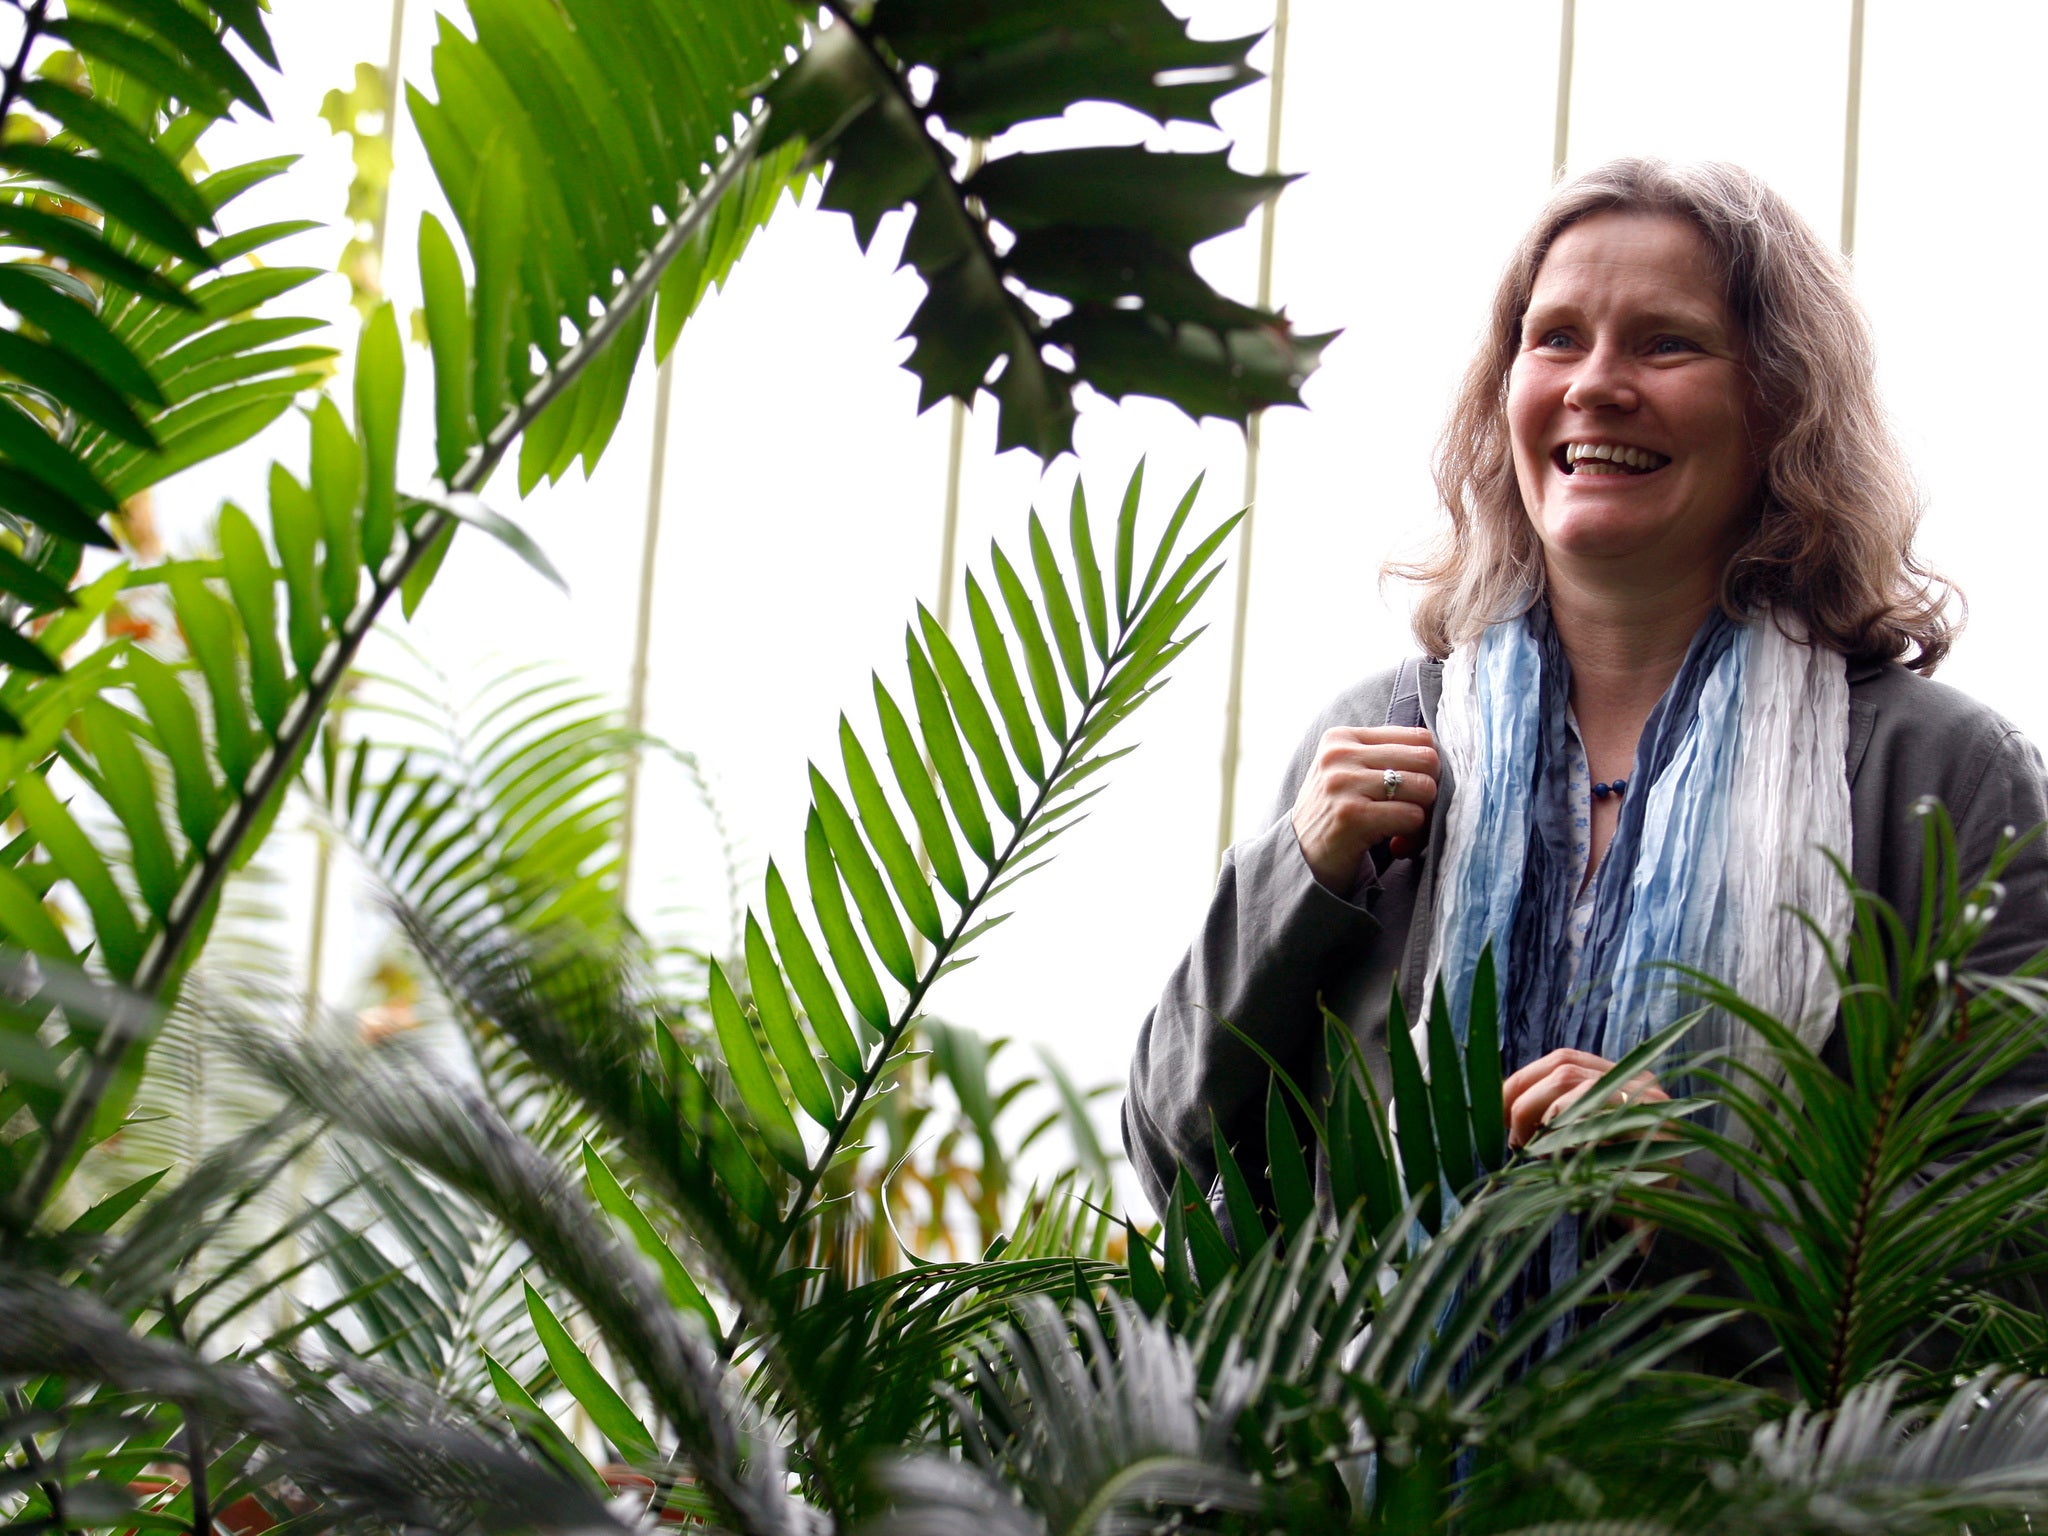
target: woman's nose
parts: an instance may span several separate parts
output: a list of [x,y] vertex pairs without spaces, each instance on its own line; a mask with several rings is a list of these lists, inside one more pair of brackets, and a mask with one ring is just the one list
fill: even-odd
[[1629,359],[1616,349],[1598,345],[1587,353],[1573,375],[1565,397],[1567,405],[1584,410],[1615,409],[1625,411],[1634,410],[1640,401]]

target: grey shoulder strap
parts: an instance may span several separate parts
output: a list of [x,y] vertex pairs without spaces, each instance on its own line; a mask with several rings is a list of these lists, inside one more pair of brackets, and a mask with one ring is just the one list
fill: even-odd
[[1422,725],[1422,716],[1418,658],[1412,656],[1403,660],[1400,665],[1384,723],[1391,726],[1416,727]]

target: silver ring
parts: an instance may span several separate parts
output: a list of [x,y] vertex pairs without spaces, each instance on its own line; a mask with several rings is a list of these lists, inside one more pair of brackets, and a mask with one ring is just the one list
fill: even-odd
[[1382,773],[1383,800],[1391,801],[1397,798],[1404,781],[1404,776],[1400,771],[1389,768]]

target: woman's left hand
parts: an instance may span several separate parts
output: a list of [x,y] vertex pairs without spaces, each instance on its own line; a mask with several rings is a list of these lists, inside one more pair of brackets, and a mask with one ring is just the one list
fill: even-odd
[[[1565,1109],[1579,1099],[1613,1067],[1614,1063],[1594,1054],[1573,1049],[1557,1049],[1513,1073],[1502,1086],[1509,1145],[1515,1149],[1524,1146]],[[1668,1102],[1670,1098],[1650,1072],[1642,1072],[1608,1096],[1609,1107],[1630,1103]]]

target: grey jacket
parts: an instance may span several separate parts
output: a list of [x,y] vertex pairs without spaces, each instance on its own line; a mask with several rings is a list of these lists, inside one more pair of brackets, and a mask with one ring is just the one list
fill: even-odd
[[[1149,1198],[1162,1211],[1178,1165],[1185,1164],[1205,1190],[1213,1177],[1211,1115],[1246,1168],[1264,1168],[1263,1117],[1268,1073],[1255,1054],[1218,1021],[1227,1019],[1280,1061],[1297,1081],[1323,1089],[1318,999],[1348,1023],[1384,1093],[1389,1085],[1384,1043],[1389,995],[1397,979],[1404,998],[1418,998],[1428,966],[1435,870],[1452,784],[1445,776],[1425,855],[1381,868],[1347,901],[1315,881],[1294,837],[1289,811],[1323,731],[1338,726],[1384,722],[1396,673],[1388,670],[1345,690],[1313,724],[1290,764],[1267,827],[1228,851],[1202,928],[1140,1032],[1123,1113],[1124,1144]],[[1941,800],[1955,821],[1964,874],[1981,871],[2005,828],[2026,830],[2048,820],[2048,781],[2040,754],[2005,719],[1958,691],[1890,664],[1853,668],[1846,770],[1851,784],[1854,876],[1911,918],[1920,900],[1922,829],[1912,807],[1925,796]],[[1984,971],[2010,971],[2048,945],[2048,837],[2031,843],[2007,870],[2005,900],[1975,959]],[[2001,1083],[1981,1109],[2020,1101],[2048,1089],[2048,1052]],[[1424,661],[1420,676],[1424,724],[1434,730],[1442,664]]]

